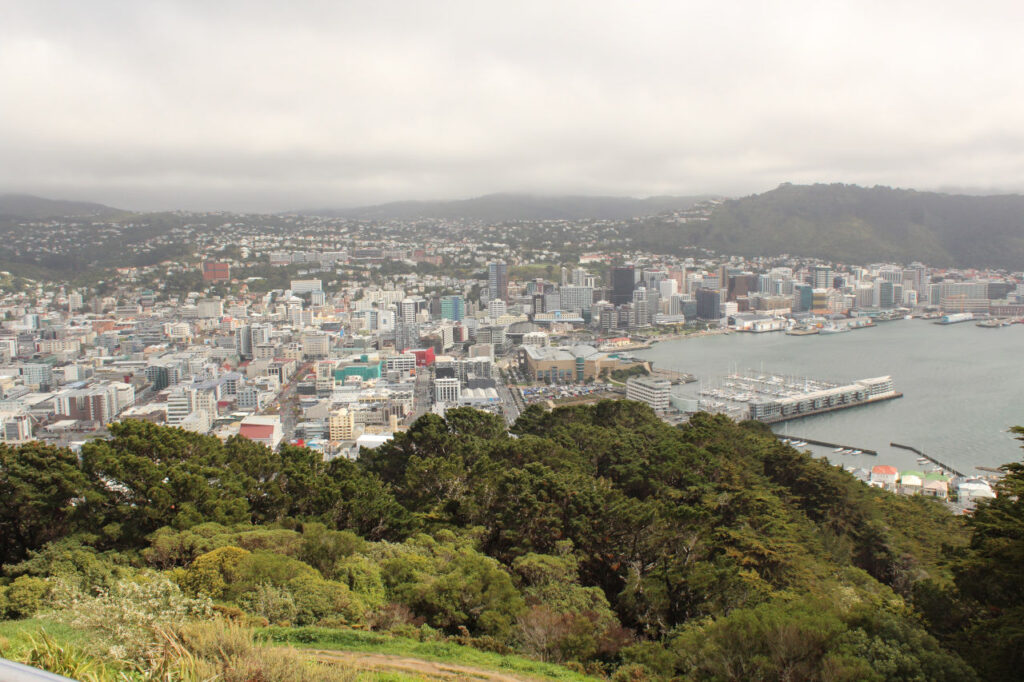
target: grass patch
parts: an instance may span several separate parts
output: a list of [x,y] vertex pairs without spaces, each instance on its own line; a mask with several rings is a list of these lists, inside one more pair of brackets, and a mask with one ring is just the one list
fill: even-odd
[[7,640],[8,647],[15,649],[28,644],[30,637],[38,636],[40,632],[44,632],[58,642],[82,648],[96,647],[97,638],[87,631],[81,629],[77,629],[66,624],[39,618],[29,619],[0,621],[0,638]]
[[357,630],[308,627],[295,628],[281,627],[268,627],[257,630],[257,637],[269,642],[303,648],[385,654],[417,658],[438,662],[469,666],[498,671],[507,671],[538,678],[571,682],[591,682],[596,679],[555,664],[542,662],[518,656],[488,652],[448,641],[420,641],[413,639]]
[[53,621],[35,618],[22,620],[0,621],[0,657],[9,659],[85,682],[103,682],[126,679],[126,671],[122,667],[107,660],[97,652],[103,649],[97,637],[88,631]]

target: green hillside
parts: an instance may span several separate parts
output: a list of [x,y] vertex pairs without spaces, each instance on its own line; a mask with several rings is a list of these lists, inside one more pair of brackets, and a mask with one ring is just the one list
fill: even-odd
[[766,193],[723,202],[714,209],[707,221],[678,224],[661,217],[650,218],[630,232],[635,244],[644,248],[678,248],[693,246],[746,256],[792,254],[848,263],[867,263],[881,261],[911,262],[916,260],[938,266],[1002,267],[1017,270],[1024,268],[1024,195],[985,196],[952,195],[878,187],[868,188],[842,184],[801,186],[787,184]]
[[[964,522],[933,500],[899,497],[866,487],[841,470],[780,443],[763,425],[700,414],[684,428],[669,428],[638,402],[606,401],[593,406],[526,410],[509,433],[499,417],[465,408],[423,417],[407,432],[355,462],[339,459],[326,463],[308,449],[285,446],[277,453],[237,436],[226,441],[140,422],[114,424],[111,440],[89,442],[80,455],[37,443],[0,448],[0,559],[4,566],[0,611],[8,619],[40,618],[86,633],[96,662],[142,679],[156,669],[186,670],[165,679],[196,679],[192,672],[225,669],[224,653],[235,645],[249,663],[321,680],[327,665],[289,654],[277,661],[249,628],[274,625],[261,639],[323,648],[366,639],[343,634],[352,629],[379,633],[372,646],[388,651],[387,636],[414,640],[450,661],[453,644],[565,666],[570,671],[617,679],[761,680],[1013,680],[1020,655],[1021,569],[1020,498],[1007,495]],[[0,627],[0,647],[27,660],[39,647],[4,641]],[[1024,488],[1024,468],[1008,475],[1003,492]]]

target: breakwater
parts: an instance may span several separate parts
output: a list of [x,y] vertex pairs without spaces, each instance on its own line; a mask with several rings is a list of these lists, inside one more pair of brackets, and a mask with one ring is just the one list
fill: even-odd
[[780,439],[803,442],[809,444],[825,447],[838,448],[854,451],[858,451],[862,454],[877,456],[877,451],[866,448],[861,448],[829,442],[808,438],[791,436],[783,434],[774,434]]
[[960,477],[966,478],[966,475],[946,463],[942,462],[931,456],[912,446],[891,442],[889,446],[897,448],[911,451],[934,464],[941,467],[945,470],[950,472]]

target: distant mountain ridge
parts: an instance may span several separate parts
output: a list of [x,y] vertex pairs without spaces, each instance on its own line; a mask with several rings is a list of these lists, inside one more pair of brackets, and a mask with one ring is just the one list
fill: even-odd
[[0,217],[27,219],[42,219],[66,217],[110,217],[127,213],[128,212],[98,203],[49,199],[27,194],[0,194]]
[[645,198],[568,195],[551,196],[506,193],[488,195],[462,200],[440,201],[404,201],[344,209],[302,210],[301,214],[374,220],[464,219],[500,222],[505,221],[559,219],[571,220],[579,219],[620,220],[688,208],[713,196],[658,196]]
[[886,261],[907,262],[917,260],[937,266],[1000,267],[1015,270],[1024,269],[1024,195],[955,195],[900,189],[837,184],[793,185],[786,183],[768,192],[723,202],[714,209],[707,220],[678,224],[656,216],[629,231],[636,247],[669,250],[695,246],[738,255],[769,256],[787,253],[849,263]]

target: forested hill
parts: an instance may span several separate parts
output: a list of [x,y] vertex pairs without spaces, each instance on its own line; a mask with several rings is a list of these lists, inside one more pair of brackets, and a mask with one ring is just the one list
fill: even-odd
[[[525,410],[509,433],[500,417],[466,408],[422,417],[407,431],[356,461],[324,461],[311,450],[284,445],[278,453],[243,438],[219,439],[141,422],[112,424],[110,440],[87,442],[80,455],[39,443],[0,448],[0,611],[8,618],[40,617],[88,629],[96,650],[117,652],[115,665],[150,666],[154,624],[172,632],[213,609],[241,624],[369,628],[435,642],[449,638],[493,651],[519,653],[619,680],[1011,680],[1021,670],[1022,542],[1015,529],[1023,517],[1024,470],[1011,470],[998,501],[965,522],[931,499],[900,497],[866,487],[840,469],[783,445],[763,426],[700,413],[685,428],[670,428],[639,402],[605,401],[593,406]],[[325,631],[276,630],[275,637],[311,642]]]
[[909,263],[916,260],[938,266],[1001,267],[1014,270],[1024,269],[1024,195],[975,196],[953,195],[880,187],[868,188],[841,184],[801,186],[787,184],[766,193],[725,201],[715,207],[707,221],[680,224],[664,217],[650,218],[637,229],[630,229],[636,245],[643,248],[698,246],[721,252],[752,256],[788,253],[847,263],[890,261]]
[[97,203],[49,199],[25,194],[0,194],[0,218],[31,219],[44,219],[72,217],[111,218],[126,215],[128,212]]

